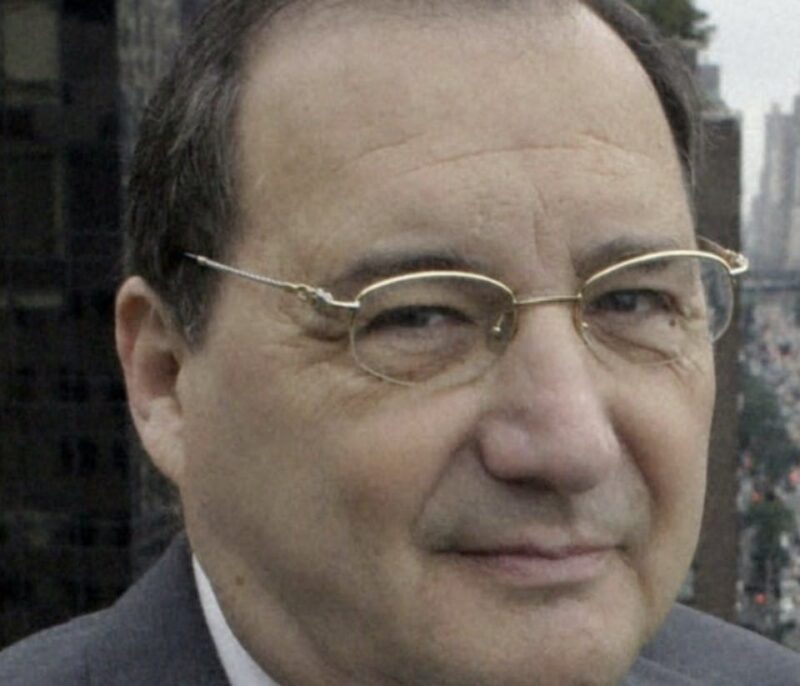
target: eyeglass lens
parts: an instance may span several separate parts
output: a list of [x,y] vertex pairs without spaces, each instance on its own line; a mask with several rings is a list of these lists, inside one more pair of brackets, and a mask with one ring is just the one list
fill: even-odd
[[[512,292],[493,281],[470,275],[429,275],[392,281],[367,290],[359,299],[360,307],[352,322],[351,343],[356,361],[369,372],[402,383],[416,383],[440,376],[448,382],[467,381],[480,375],[508,345],[516,327],[517,308]],[[599,354],[609,352],[633,364],[661,363],[693,355],[723,334],[729,324],[733,307],[733,291],[727,267],[710,257],[667,256],[604,271],[585,284],[578,302],[581,333],[589,346]]]
[[681,256],[677,257],[662,257],[613,270],[589,281],[583,291],[582,318],[586,340],[594,349],[598,344],[603,351],[610,350],[630,362],[638,364],[655,364],[691,356],[721,336],[729,324],[733,307],[733,294],[730,276],[724,265],[711,258]]

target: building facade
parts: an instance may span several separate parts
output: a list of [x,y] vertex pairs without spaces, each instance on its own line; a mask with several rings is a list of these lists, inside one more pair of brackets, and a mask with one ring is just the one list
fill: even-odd
[[776,272],[800,269],[800,95],[797,95],[791,112],[785,113],[775,104],[766,118],[764,162],[760,182],[759,194],[754,199],[746,235],[747,246],[753,257],[753,265],[756,272]]
[[[685,600],[694,606],[730,621],[737,621],[737,564],[739,552],[739,519],[736,507],[738,488],[738,411],[739,377],[738,352],[740,344],[738,328],[734,326],[717,345],[716,356],[717,394],[713,429],[709,455],[707,498],[700,544],[694,562],[690,596]],[[741,210],[741,122],[739,116],[726,106],[720,94],[721,72],[717,65],[696,64],[691,56],[703,100],[701,131],[703,143],[698,155],[694,193],[698,233],[732,249],[740,250]]]
[[129,452],[123,387],[118,376],[110,327],[119,241],[120,190],[119,179],[116,35],[113,0],[85,2],[66,0],[4,0],[0,6],[0,347],[0,623],[0,643],[6,643],[44,625],[65,619],[76,612],[109,603],[130,578],[127,551],[130,540]]

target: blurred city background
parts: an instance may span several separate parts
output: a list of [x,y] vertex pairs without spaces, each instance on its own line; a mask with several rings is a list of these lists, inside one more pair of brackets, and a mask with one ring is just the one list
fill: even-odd
[[[163,73],[178,40],[202,6],[204,0],[4,0],[0,5],[0,648],[36,630],[112,602],[162,549],[176,527],[172,494],[143,458],[129,427],[124,394],[113,349],[112,304],[119,273],[120,226],[125,180],[138,117],[155,80]],[[738,327],[720,344],[718,404],[709,465],[709,496],[701,543],[681,600],[800,649],[800,41],[800,8],[795,0],[734,3],[727,0],[629,0],[676,40],[703,88],[705,146],[697,182],[698,231],[730,247],[743,247],[754,268],[742,285]],[[767,33],[758,33],[759,14],[779,23]],[[797,71],[793,84],[779,83],[776,76],[788,67]],[[781,43],[780,27],[795,40]]]

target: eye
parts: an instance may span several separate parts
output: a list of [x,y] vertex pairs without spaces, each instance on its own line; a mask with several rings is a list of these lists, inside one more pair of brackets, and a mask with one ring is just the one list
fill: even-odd
[[472,323],[470,318],[463,312],[449,307],[428,305],[415,305],[394,308],[377,313],[364,327],[364,334],[384,333],[395,331],[399,333],[403,331],[415,332],[432,331],[451,326],[455,326]]
[[[682,255],[657,256],[612,268],[588,281],[582,294],[582,330],[597,351],[607,348],[636,363],[658,363],[675,359],[707,348],[729,321],[732,297],[727,273],[724,266],[712,260]],[[720,291],[719,297],[715,292],[717,285]]]
[[632,314],[636,315],[659,314],[674,311],[674,306],[670,297],[666,292],[649,289],[631,289],[627,290],[619,290],[597,295],[586,307],[587,312],[600,315],[605,313],[614,314]]
[[464,311],[449,306],[426,304],[415,304],[383,309],[364,319],[354,330],[354,343],[361,359],[374,361],[385,369],[398,369],[408,367],[408,371],[404,371],[404,376],[409,372],[429,374],[455,360],[463,360],[475,346],[479,338],[480,326]]

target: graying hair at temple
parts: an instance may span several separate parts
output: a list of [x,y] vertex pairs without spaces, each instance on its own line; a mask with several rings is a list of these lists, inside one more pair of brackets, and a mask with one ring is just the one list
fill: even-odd
[[[144,113],[131,171],[125,242],[125,272],[143,276],[162,298],[190,345],[201,343],[218,276],[210,270],[200,270],[182,258],[184,250],[225,260],[236,240],[239,229],[236,188],[237,148],[235,121],[242,85],[242,75],[253,40],[268,31],[270,22],[279,11],[304,0],[212,0],[177,54],[173,67],[160,84]],[[666,115],[690,190],[693,177],[698,111],[691,78],[676,48],[659,36],[653,26],[622,0],[580,0],[602,18],[631,49],[654,85]],[[493,0],[474,0],[471,5],[498,11],[510,3]],[[451,0],[430,0],[425,7],[446,6],[453,12],[459,4]],[[386,0],[409,7],[415,0]],[[359,0],[343,3],[357,8]]]

